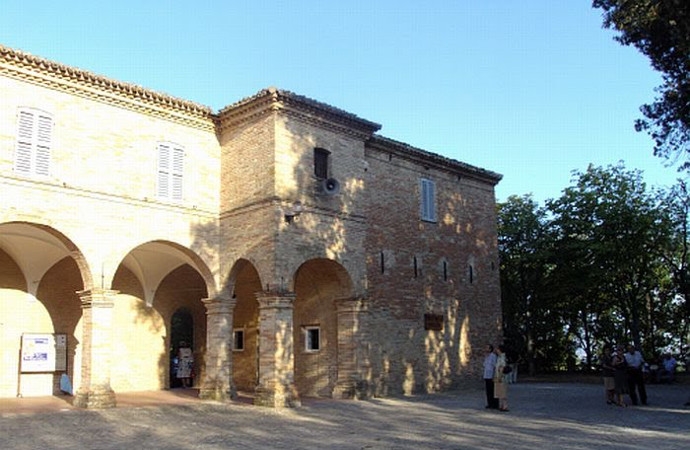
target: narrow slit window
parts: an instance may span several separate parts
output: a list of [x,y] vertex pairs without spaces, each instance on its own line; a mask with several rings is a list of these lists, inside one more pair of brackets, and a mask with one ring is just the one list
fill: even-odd
[[420,181],[420,206],[421,220],[429,222],[437,222],[436,213],[436,193],[435,182],[429,179],[423,178]]
[[386,273],[385,272],[385,264],[384,251],[380,252],[380,269],[382,274]]
[[329,178],[329,161],[330,153],[328,150],[321,148],[314,148],[314,175],[319,179],[325,179]]
[[469,280],[470,284],[472,284],[474,280],[473,267],[472,265],[469,265]]
[[418,276],[418,263],[416,255],[413,259],[414,277],[415,278],[419,277]]
[[445,260],[443,263],[443,277],[444,281],[447,281],[448,279],[448,264]]
[[245,337],[244,330],[235,330],[233,334],[233,350],[236,351],[243,351],[244,349],[245,342],[244,337]]

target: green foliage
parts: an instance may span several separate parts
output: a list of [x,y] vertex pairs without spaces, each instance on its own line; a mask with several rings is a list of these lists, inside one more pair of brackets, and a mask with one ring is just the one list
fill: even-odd
[[[642,348],[650,358],[668,344],[678,348],[687,338],[689,317],[687,304],[688,274],[687,232],[689,199],[686,192],[648,192],[639,171],[627,171],[622,164],[605,168],[589,166],[585,172],[574,172],[574,185],[565,189],[560,198],[548,201],[542,209],[529,197],[511,197],[499,207],[499,250],[501,258],[501,281],[505,337],[528,364],[531,372],[572,367],[575,348],[584,352],[586,366],[593,367],[603,344],[612,342],[633,343]],[[675,206],[669,208],[672,198]]]
[[[616,38],[622,45],[632,45],[649,58],[653,68],[663,74],[663,84],[656,89],[659,95],[653,103],[640,107],[644,117],[636,122],[636,130],[648,132],[655,141],[654,154],[665,158],[676,156],[688,158],[690,151],[690,74],[690,3],[686,0],[593,0],[593,7],[603,10],[604,26],[617,30],[619,34]],[[681,169],[690,171],[690,160],[681,165]]]

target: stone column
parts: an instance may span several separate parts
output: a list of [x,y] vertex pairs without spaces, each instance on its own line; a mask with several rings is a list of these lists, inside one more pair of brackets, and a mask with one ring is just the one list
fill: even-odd
[[365,310],[364,300],[356,298],[344,298],[335,300],[337,319],[337,379],[332,398],[348,399],[368,397],[367,392],[365,374],[363,374],[363,364],[358,353],[363,351],[360,345],[364,332],[362,322]]
[[116,406],[116,396],[110,385],[110,374],[113,336],[112,321],[114,303],[113,298],[119,291],[100,289],[101,288],[78,292],[82,303],[83,317],[82,343],[81,384],[75,395],[74,405],[83,408],[110,408]]
[[264,292],[256,293],[259,304],[259,381],[256,390],[254,403],[260,406],[279,407],[295,407],[301,405],[294,382],[293,310],[294,294],[279,294]]
[[199,398],[210,400],[224,401],[237,398],[232,376],[232,350],[233,328],[233,312],[237,300],[223,298],[203,299],[207,312],[207,336],[205,362],[205,375],[200,387]]

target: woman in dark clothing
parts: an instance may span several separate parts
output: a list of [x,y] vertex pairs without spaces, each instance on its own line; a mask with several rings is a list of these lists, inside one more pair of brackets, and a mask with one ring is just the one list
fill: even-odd
[[627,366],[624,354],[625,351],[622,345],[619,345],[612,356],[612,366],[614,369],[615,396],[617,405],[623,407],[627,406],[623,399],[623,395],[629,394],[628,385]]

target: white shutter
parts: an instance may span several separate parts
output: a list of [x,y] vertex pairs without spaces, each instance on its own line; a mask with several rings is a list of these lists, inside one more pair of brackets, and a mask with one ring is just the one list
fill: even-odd
[[173,149],[172,156],[172,166],[171,170],[172,182],[172,200],[182,200],[183,178],[183,172],[184,150],[181,148],[177,147]]
[[34,172],[39,175],[49,175],[50,167],[50,151],[52,138],[53,124],[51,117],[39,114],[38,121],[35,155],[35,161]]
[[170,187],[169,189],[170,162],[170,147],[165,144],[159,144],[158,149],[158,185],[157,194],[159,198],[167,199],[169,196]]
[[34,112],[22,110],[18,115],[17,139],[15,155],[15,171],[25,174],[30,174],[32,166],[32,151],[35,117]]
[[182,199],[183,189],[184,150],[184,149],[171,143],[160,143],[158,147],[158,197],[163,199],[174,200],[178,201]]
[[22,174],[49,175],[53,128],[53,120],[51,116],[29,109],[24,109],[19,111],[18,117],[17,138],[15,154],[15,171]]

